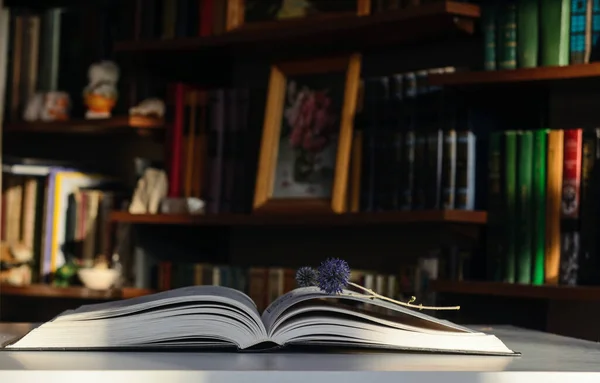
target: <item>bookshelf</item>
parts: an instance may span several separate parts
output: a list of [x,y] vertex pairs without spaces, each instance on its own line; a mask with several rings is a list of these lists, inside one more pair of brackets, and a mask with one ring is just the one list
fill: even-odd
[[596,78],[600,76],[600,63],[591,63],[589,64],[584,64],[564,66],[546,67],[526,68],[511,70],[503,70],[471,72],[468,71],[449,74],[432,75],[429,80],[430,85],[443,86],[456,86],[461,87],[490,85],[497,84],[552,82],[557,81]]
[[313,226],[350,226],[390,224],[445,223],[483,225],[487,220],[487,213],[483,211],[442,210],[438,211],[381,212],[377,213],[320,214],[293,215],[283,214],[258,214],[254,215],[232,214],[199,215],[153,214],[132,214],[120,211],[112,212],[109,220],[114,223],[124,223],[158,225],[226,226],[259,226],[263,225],[294,226],[302,225]]
[[468,295],[480,295],[501,297],[552,300],[589,301],[600,302],[600,287],[565,286],[543,285],[532,285],[514,284],[495,282],[473,281],[453,281],[437,280],[431,282],[431,290],[440,293]]
[[107,119],[90,120],[80,119],[74,119],[65,121],[47,122],[18,122],[5,124],[3,129],[5,133],[52,133],[75,134],[100,134],[123,133],[131,132],[139,134],[158,133],[164,132],[165,122],[163,119],[136,116],[132,117],[128,116],[118,116]]
[[386,44],[415,42],[428,38],[438,38],[456,32],[470,34],[474,33],[475,21],[480,15],[480,10],[478,5],[451,1],[442,1],[406,9],[377,13],[367,16],[346,15],[327,18],[325,22],[319,18],[287,21],[259,27],[245,27],[218,35],[206,37],[152,40],[137,40],[116,42],[114,48],[116,52],[143,53],[192,53],[200,51],[207,55],[221,54],[244,49],[254,52],[258,49],[270,49],[270,44],[289,47],[291,43],[296,48],[299,44],[308,43],[313,50],[317,45],[334,46],[342,45],[346,48],[356,49]]
[[58,287],[42,284],[38,284],[26,286],[15,286],[4,284],[0,284],[0,297],[14,296],[25,297],[50,298],[93,300],[114,300],[130,298],[146,295],[154,292],[146,289],[130,288],[114,289],[103,291],[99,291],[93,290],[83,287],[74,286],[70,287]]

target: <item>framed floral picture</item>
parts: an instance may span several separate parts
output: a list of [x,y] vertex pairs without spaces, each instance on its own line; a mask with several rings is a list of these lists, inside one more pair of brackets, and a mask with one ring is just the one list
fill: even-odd
[[279,24],[283,21],[300,21],[309,19],[337,17],[347,15],[368,15],[371,10],[371,0],[228,0],[227,9],[227,24],[229,30],[241,27],[258,27],[275,26]]
[[324,212],[329,211],[340,213],[346,211],[346,195],[353,126],[359,83],[361,58],[358,53],[348,57],[320,59],[282,63],[272,66],[271,71],[261,146],[254,202],[254,211],[283,212]]

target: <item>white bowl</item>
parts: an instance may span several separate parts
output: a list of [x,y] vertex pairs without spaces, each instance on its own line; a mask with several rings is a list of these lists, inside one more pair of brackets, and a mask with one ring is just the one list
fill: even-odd
[[105,269],[89,268],[85,268],[78,271],[78,275],[80,279],[87,288],[95,290],[106,290],[113,286],[117,280],[119,276],[119,272],[114,269]]

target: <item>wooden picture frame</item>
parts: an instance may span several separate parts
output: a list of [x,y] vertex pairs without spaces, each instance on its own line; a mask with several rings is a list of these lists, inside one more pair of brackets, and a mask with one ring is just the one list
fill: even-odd
[[[298,17],[283,19],[278,19],[256,22],[246,22],[246,0],[227,0],[226,31],[231,31],[240,28],[264,28],[277,27],[283,24],[288,25],[314,21],[352,15],[361,16],[369,15],[371,12],[371,0],[356,0],[356,12],[336,12],[308,17]],[[317,2],[320,0],[312,0]]]
[[[361,54],[353,54],[345,57],[325,58],[281,63],[272,66],[271,70],[262,136],[253,207],[255,212],[265,212],[306,213],[313,212],[324,213],[328,212],[341,213],[347,211],[347,188],[352,142],[353,127],[357,101],[361,67]],[[284,108],[291,98],[291,87],[296,85],[288,84],[288,79],[310,79],[310,76],[333,76],[331,84],[341,84],[341,90],[336,93],[328,87],[325,91],[307,90],[312,94],[327,95],[327,106],[334,105],[331,109],[327,107],[324,115],[329,116],[329,110],[332,110],[332,134],[328,144],[320,149],[309,148],[315,158],[321,155],[325,160],[320,162],[317,178],[321,178],[321,184],[313,183],[324,193],[331,189],[330,197],[318,196],[314,198],[293,196],[279,197],[275,195],[275,181],[280,182],[277,175],[294,179],[294,189],[307,184],[296,183],[299,159],[307,144],[302,144],[300,149],[293,149],[292,139],[282,141],[282,127],[292,127],[284,118]],[[288,131],[290,138],[296,130],[296,125]],[[287,163],[278,157],[286,152]],[[332,174],[327,179],[326,170],[332,170]],[[277,184],[280,189],[286,187],[283,182]],[[313,167],[309,174],[317,174]],[[310,140],[315,136],[311,129]],[[334,168],[327,168],[327,161]],[[287,174],[294,172],[293,176]]]

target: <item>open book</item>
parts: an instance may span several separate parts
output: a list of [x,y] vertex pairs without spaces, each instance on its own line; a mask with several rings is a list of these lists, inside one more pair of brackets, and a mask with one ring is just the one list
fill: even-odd
[[420,312],[350,291],[345,291],[339,295],[328,295],[315,287],[299,288],[281,296],[269,306],[261,316],[252,300],[240,291],[220,286],[192,286],[121,301],[82,306],[75,310],[70,310],[36,328],[20,339],[5,348],[10,349],[59,349],[63,350],[118,349],[213,348],[230,346],[242,350],[261,350],[293,345],[308,346],[341,346],[458,353],[509,355],[517,354],[505,346],[497,337],[468,329],[424,314]]

